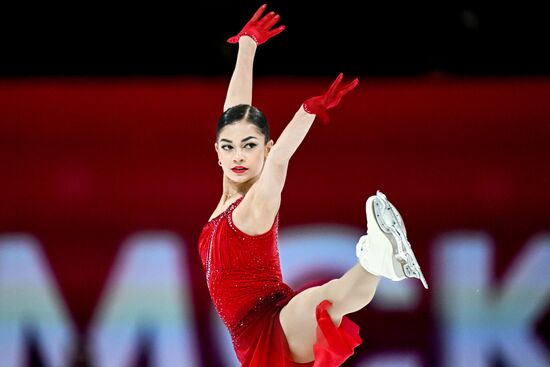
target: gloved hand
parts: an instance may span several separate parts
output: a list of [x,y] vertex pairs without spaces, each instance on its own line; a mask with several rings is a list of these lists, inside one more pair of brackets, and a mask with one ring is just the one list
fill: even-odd
[[238,34],[228,39],[227,42],[236,44],[241,36],[249,36],[259,45],[265,42],[270,38],[282,32],[285,28],[284,24],[272,30],[271,29],[281,17],[273,12],[271,12],[260,19],[260,18],[266,7],[266,4],[261,6]]
[[330,119],[328,115],[327,110],[336,106],[344,95],[355,88],[359,82],[357,78],[345,86],[339,86],[343,78],[343,74],[341,72],[325,94],[307,99],[303,104],[303,108],[307,113],[314,114],[321,119],[321,120],[325,125],[329,123]]

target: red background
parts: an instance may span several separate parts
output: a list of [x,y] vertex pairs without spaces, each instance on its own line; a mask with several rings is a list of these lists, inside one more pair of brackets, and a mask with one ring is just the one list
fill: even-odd
[[[136,231],[152,229],[173,230],[194,246],[186,248],[204,365],[215,364],[219,357],[207,350],[207,306],[210,302],[196,246],[198,233],[213,211],[221,194],[222,177],[214,149],[215,128],[225,95],[228,78],[37,78],[0,80],[0,233],[27,232],[39,239],[71,315],[83,334],[96,308],[122,240]],[[550,78],[455,78],[435,74],[416,78],[362,78],[359,86],[331,113],[332,121],[328,126],[315,124],[290,163],[281,209],[280,228],[301,223],[332,222],[364,228],[364,200],[379,188],[399,208],[425,275],[430,281],[431,243],[441,233],[456,230],[485,230],[496,243],[496,280],[504,273],[530,236],[550,228],[550,164]],[[393,326],[403,322],[416,330],[390,346],[419,350],[429,362],[437,359],[437,327],[430,300],[430,291],[425,291],[420,307],[412,314],[390,315],[364,309],[351,316],[360,326],[366,347],[357,353],[362,354],[385,348]],[[331,78],[256,78],[253,103],[266,113],[275,141],[303,100],[324,91]],[[546,330],[549,314],[538,325],[539,333],[548,341]]]

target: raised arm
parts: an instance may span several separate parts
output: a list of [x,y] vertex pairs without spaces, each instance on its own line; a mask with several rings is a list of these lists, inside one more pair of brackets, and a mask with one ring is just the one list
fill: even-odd
[[328,90],[322,95],[309,98],[303,103],[293,118],[281,134],[277,142],[272,148],[268,157],[273,161],[279,163],[288,162],[305,137],[311,126],[316,116],[325,124],[328,124],[330,120],[327,110],[338,105],[343,96],[355,88],[358,83],[358,79],[355,79],[347,85],[341,86],[343,75],[341,72]]
[[223,109],[224,112],[229,108],[241,104],[252,104],[252,98],[253,68],[253,63],[257,45],[250,37],[241,37],[239,41],[239,49],[235,68],[230,81]]
[[224,105],[223,112],[229,108],[241,104],[252,104],[253,66],[254,58],[257,46],[265,42],[270,38],[278,34],[284,30],[285,26],[280,26],[274,29],[271,28],[278,22],[280,16],[272,12],[261,17],[267,5],[263,4],[256,12],[239,33],[227,40],[230,43],[239,43],[239,49],[236,64],[229,85]]
[[309,98],[302,104],[277,141],[273,146],[265,162],[263,170],[255,186],[253,197],[254,219],[258,220],[266,217],[273,219],[278,211],[281,193],[286,179],[287,170],[290,159],[307,134],[317,116],[326,125],[329,121],[327,110],[336,106],[344,95],[354,89],[358,83],[358,78],[344,86],[340,85],[344,74],[340,74],[328,90],[322,95]]

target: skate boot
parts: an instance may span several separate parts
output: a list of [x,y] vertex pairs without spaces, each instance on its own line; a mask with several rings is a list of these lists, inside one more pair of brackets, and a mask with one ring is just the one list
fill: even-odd
[[395,281],[407,278],[419,278],[426,290],[428,286],[410,245],[407,239],[405,225],[397,209],[390,203],[382,192],[377,191],[376,195],[368,198],[366,204],[367,228],[367,235],[362,236],[356,246],[356,255],[364,269],[374,275],[385,277]]

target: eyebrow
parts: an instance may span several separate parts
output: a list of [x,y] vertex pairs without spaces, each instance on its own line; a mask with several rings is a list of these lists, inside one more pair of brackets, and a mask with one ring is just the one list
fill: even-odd
[[[249,137],[242,139],[241,142],[243,142],[247,141],[251,139],[257,139],[257,138],[253,136],[249,136]],[[221,142],[225,142],[232,143],[232,141],[224,138],[225,139],[220,139]]]

